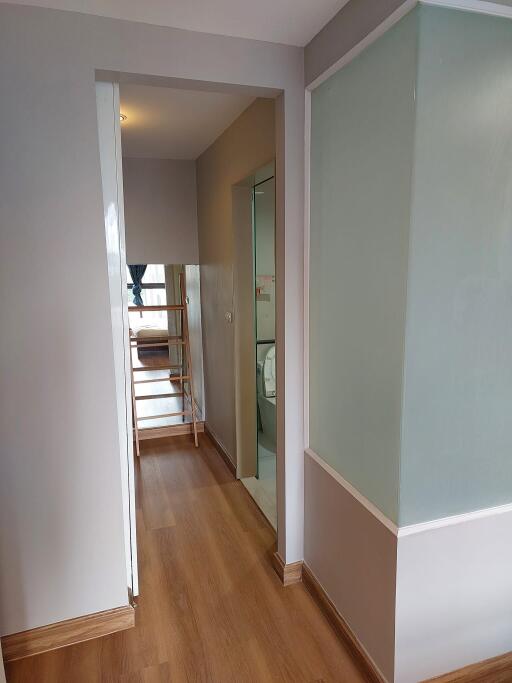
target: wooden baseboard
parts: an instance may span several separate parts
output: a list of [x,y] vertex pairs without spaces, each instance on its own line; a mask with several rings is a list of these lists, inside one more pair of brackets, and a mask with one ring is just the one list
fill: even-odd
[[431,679],[427,683],[507,683],[512,680],[512,651],[503,655],[498,656]]
[[223,460],[234,477],[236,478],[236,466],[215,436],[208,427],[205,423],[204,430],[212,442],[215,448]]
[[302,580],[305,586],[337,634],[345,645],[363,673],[371,683],[386,683],[386,681],[377,669],[356,637],[349,626],[325,592],[325,591],[307,565],[303,562],[302,571]]
[[[148,428],[139,430],[139,441],[154,439],[165,438],[167,437],[193,433],[193,427],[191,423],[180,423],[182,424],[171,425],[164,427]],[[197,422],[196,424],[198,432],[204,432],[204,422]]]
[[103,636],[119,631],[129,629],[135,625],[135,609],[130,605],[92,614],[1,637],[2,652],[5,662],[12,661]]
[[284,586],[286,586],[301,582],[302,578],[303,561],[287,564],[286,565],[278,552],[273,553],[273,562],[274,568]]

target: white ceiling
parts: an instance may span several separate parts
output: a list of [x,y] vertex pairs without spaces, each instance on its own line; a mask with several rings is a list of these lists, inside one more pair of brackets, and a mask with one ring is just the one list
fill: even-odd
[[327,23],[348,0],[8,0],[13,3],[47,7],[179,28],[196,31],[248,38],[299,46],[305,46],[323,26]]
[[121,124],[123,156],[145,158],[195,159],[251,104],[254,98],[246,95],[176,89],[170,88],[127,84],[120,86],[121,112],[128,117]]

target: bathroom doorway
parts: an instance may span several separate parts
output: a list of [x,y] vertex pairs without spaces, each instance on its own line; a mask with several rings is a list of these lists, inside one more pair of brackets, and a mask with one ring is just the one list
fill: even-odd
[[257,478],[272,481],[273,495],[275,499],[276,419],[275,327],[275,179],[273,175],[253,186],[253,215],[255,271],[255,320],[256,342],[256,364],[257,416],[258,423],[257,440]]
[[242,481],[270,523],[277,528],[276,481],[277,434],[276,423],[276,405],[277,399],[276,380],[275,307],[275,185],[274,166],[272,162],[256,172],[250,180],[249,198],[251,203],[252,257],[251,307],[254,322],[252,340],[253,347],[252,386],[255,393],[254,407],[255,417],[253,433],[254,446],[248,449],[255,465],[251,476],[242,476]]

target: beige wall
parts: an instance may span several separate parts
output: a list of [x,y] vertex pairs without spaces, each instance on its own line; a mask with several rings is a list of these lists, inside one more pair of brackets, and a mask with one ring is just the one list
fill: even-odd
[[232,187],[275,157],[275,133],[274,100],[258,99],[197,159],[197,184],[199,251],[201,268],[203,337],[204,341],[204,367],[207,422],[209,427],[222,444],[232,459],[236,464],[235,398],[234,325],[226,320],[226,312],[233,312],[234,231],[232,220]]
[[198,264],[196,184],[195,162],[186,160],[126,158],[123,159],[123,170],[127,263]]

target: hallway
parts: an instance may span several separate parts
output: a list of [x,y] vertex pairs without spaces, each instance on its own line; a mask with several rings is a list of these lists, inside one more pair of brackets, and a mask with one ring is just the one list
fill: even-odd
[[137,465],[137,512],[141,590],[135,629],[12,663],[7,667],[8,683],[176,683],[188,681],[215,683],[264,683],[268,681],[299,683],[358,683],[364,679],[301,583],[283,589],[269,559],[275,542],[273,532],[240,482],[234,480],[206,435],[201,434],[200,449],[195,450],[190,437],[181,437],[144,444],[141,458]]

